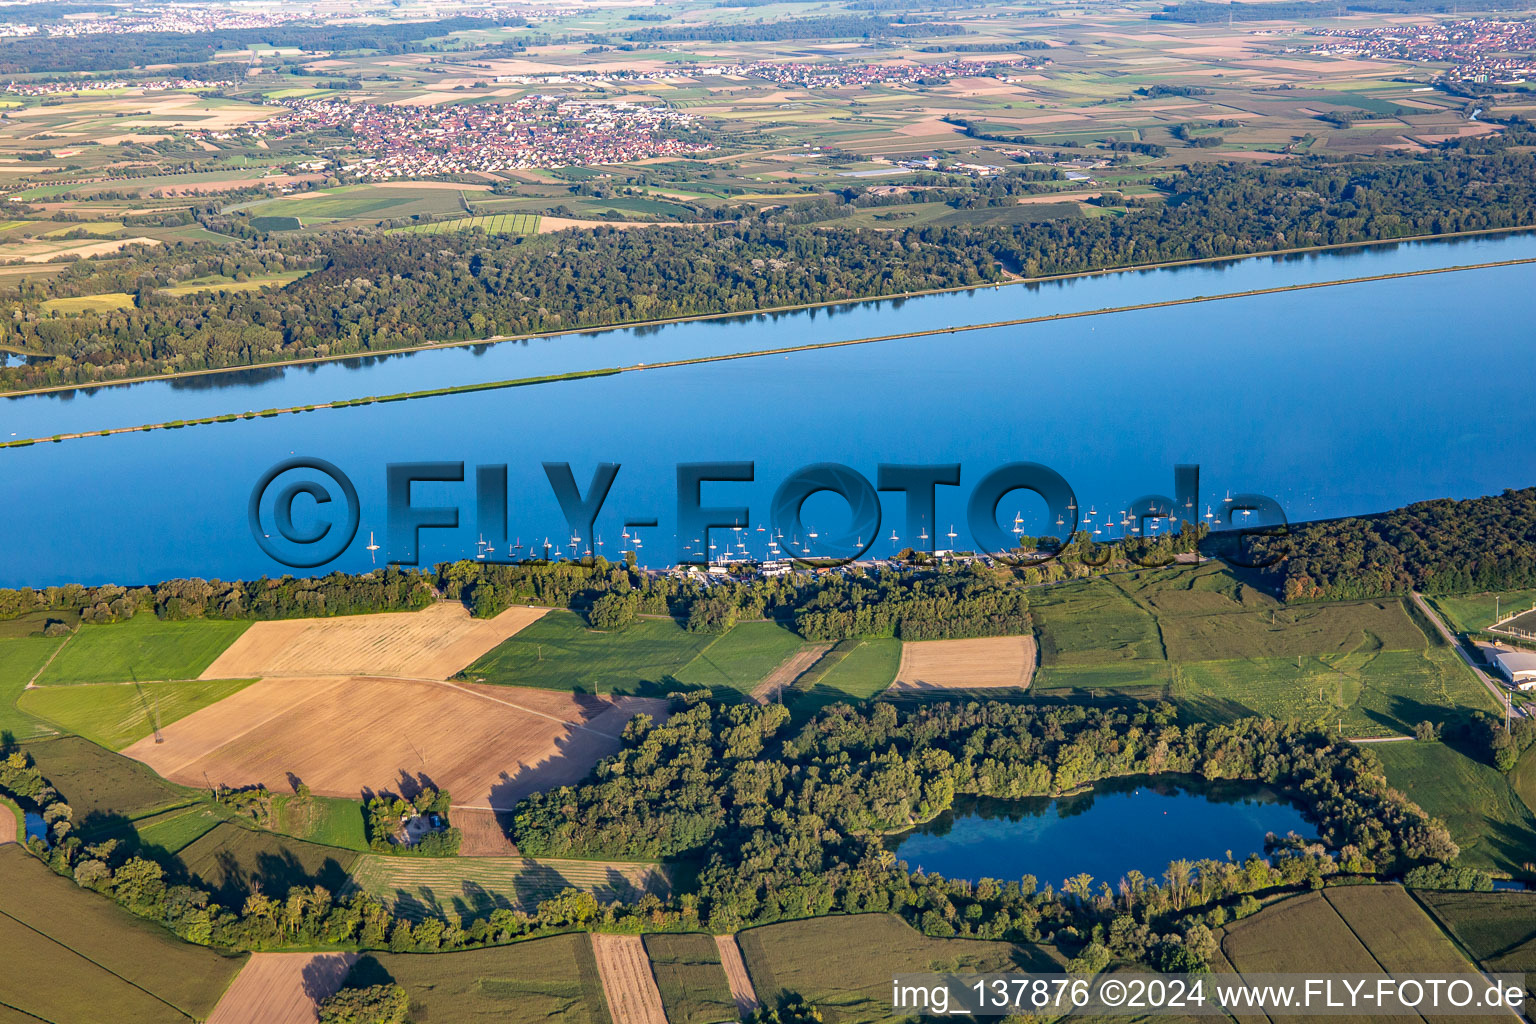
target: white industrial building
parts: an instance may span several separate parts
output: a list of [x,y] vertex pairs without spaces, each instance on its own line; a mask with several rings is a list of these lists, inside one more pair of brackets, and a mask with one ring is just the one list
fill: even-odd
[[1521,690],[1536,690],[1536,652],[1520,650],[1509,650],[1497,649],[1490,652],[1492,665],[1511,685]]

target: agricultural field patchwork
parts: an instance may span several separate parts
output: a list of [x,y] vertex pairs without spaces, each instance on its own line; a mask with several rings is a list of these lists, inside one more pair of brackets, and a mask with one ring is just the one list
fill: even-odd
[[192,1021],[206,1018],[248,957],[244,954],[228,956],[177,940],[152,922],[142,921],[50,870],[17,846],[0,846],[0,949],[8,971],[34,980],[22,989],[7,987],[6,1002],[45,1020],[106,1020],[130,1022]]
[[[625,723],[638,712],[665,718],[667,704],[646,698],[602,698],[564,693],[415,679],[330,676],[315,678],[269,677],[162,729],[159,742],[147,736],[124,751],[167,778],[190,786],[263,784],[273,793],[288,793],[301,781],[319,795],[356,799],[367,792],[412,792],[425,783],[449,792],[457,806],[509,808],[531,792],[581,780],[598,760],[617,750]],[[351,737],[346,745],[335,743],[338,736]]]
[[490,619],[474,619],[461,603],[442,602],[418,611],[256,622],[201,673],[203,679],[224,678],[373,675],[445,679],[543,616],[545,609],[516,606]]
[[169,724],[235,694],[254,680],[185,680],[170,682],[128,683],[101,683],[51,687],[38,687],[25,691],[16,703],[21,710],[113,750],[119,750]]
[[1424,719],[1441,723],[1465,717],[1469,708],[1493,710],[1492,700],[1451,651],[1426,634],[1399,600],[1332,602],[1287,606],[1212,563],[1200,567],[1137,572],[1037,589],[1030,600],[1042,657],[1034,687],[1044,692],[1082,692],[1169,699],[1200,720],[1221,721],[1252,714],[1336,724],[1352,736],[1405,735]]

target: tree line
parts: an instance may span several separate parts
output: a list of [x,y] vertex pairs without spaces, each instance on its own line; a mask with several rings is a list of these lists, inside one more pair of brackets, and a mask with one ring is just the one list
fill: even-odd
[[1288,535],[1254,539],[1255,560],[1281,559],[1265,576],[1286,601],[1335,600],[1401,595],[1415,589],[1427,593],[1459,593],[1536,587],[1536,486],[1468,500],[1439,499],[1417,503],[1390,512],[1292,526]]
[[[1331,160],[1308,158],[1274,167],[1222,164],[1171,174],[1155,183],[1171,195],[1167,203],[1131,205],[1121,217],[1064,218],[1026,226],[915,227],[897,230],[794,226],[774,220],[803,218],[795,208],[695,230],[562,232],[533,239],[478,234],[342,233],[294,238],[252,237],[252,255],[216,257],[202,249],[174,247],[136,257],[145,275],[93,261],[61,282],[31,281],[16,289],[17,311],[0,322],[0,343],[48,358],[0,369],[0,386],[7,389],[108,380],[134,375],[243,366],[278,360],[376,352],[423,344],[852,299],[997,282],[1008,265],[1028,277],[1402,237],[1536,225],[1536,157],[1524,146],[1534,134],[1526,122],[1510,121],[1504,139],[1464,141],[1411,159]],[[160,289],[184,267],[223,261],[273,268],[319,267],[303,278],[273,290],[169,295]],[[47,298],[121,290],[136,294],[132,307],[66,315],[43,310]],[[1021,180],[986,188],[1028,191],[1031,183]]]

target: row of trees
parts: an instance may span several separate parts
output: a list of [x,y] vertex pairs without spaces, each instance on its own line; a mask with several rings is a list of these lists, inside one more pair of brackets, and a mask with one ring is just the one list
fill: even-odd
[[264,578],[248,581],[179,579],[148,586],[127,587],[115,584],[88,586],[77,584],[43,588],[0,589],[0,621],[33,612],[77,611],[85,622],[105,623],[128,619],[143,611],[167,619],[212,618],[281,619],[420,609],[435,601],[435,574],[392,566],[362,574],[334,573],[320,578]]
[[1434,594],[1536,587],[1536,486],[1469,500],[1437,499],[1376,515],[1345,518],[1295,526],[1286,537],[1256,538],[1253,550],[1260,560],[1279,559],[1266,575],[1286,601],[1330,600],[1377,597],[1417,590]]

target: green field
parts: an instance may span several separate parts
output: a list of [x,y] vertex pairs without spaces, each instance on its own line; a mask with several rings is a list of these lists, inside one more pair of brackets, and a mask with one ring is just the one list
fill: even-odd
[[77,832],[88,835],[95,830],[116,828],[131,820],[196,801],[200,794],[166,782],[145,765],[107,750],[80,737],[62,737],[28,743],[24,746],[43,774],[73,809],[73,821]]
[[1229,573],[1217,562],[1201,566],[1135,572],[1041,588],[1030,597],[1042,662],[1033,687],[1043,692],[1072,690],[1171,700],[1194,718],[1217,722],[1252,714],[1339,725],[1351,736],[1409,734],[1420,720],[1443,722],[1467,717],[1468,709],[1492,709],[1492,700],[1451,651],[1424,633],[1400,600],[1337,602],[1287,606]]
[[186,1021],[206,1018],[246,960],[246,955],[225,957],[207,948],[180,942],[156,925],[133,917],[104,898],[54,874],[18,846],[0,847],[0,963],[0,1002],[45,1020],[135,1022]]
[[[1237,971],[1245,974],[1307,972],[1378,974],[1384,971],[1464,973],[1470,968],[1434,922],[1400,886],[1384,885],[1338,888],[1287,898],[1217,932],[1223,958]],[[1330,1014],[1333,1021],[1379,1021],[1390,1018]]]
[[1439,742],[1376,744],[1373,749],[1385,766],[1388,781],[1431,814],[1445,822],[1462,851],[1462,863],[1499,874],[1530,874],[1528,865],[1536,861],[1536,816],[1526,807],[1503,776],[1492,767],[1472,759]]
[[404,987],[411,997],[412,1021],[473,1024],[610,1024],[610,1018],[588,936],[581,932],[478,950],[424,955],[376,953],[364,956],[354,967],[347,983],[362,986],[393,981]]
[[1501,618],[1536,605],[1536,589],[1504,592],[1491,592],[1463,595],[1442,595],[1425,598],[1442,616],[1453,631],[1465,634],[1475,634],[1496,622],[1496,614]]
[[1522,973],[1527,974],[1526,989],[1529,1000],[1536,997],[1536,892],[1498,892],[1492,893],[1423,891],[1416,894],[1447,931],[1487,970],[1495,972]]
[[260,231],[296,231],[302,229],[303,225],[300,219],[295,216],[261,216],[251,218],[249,226]]
[[132,295],[114,292],[94,295],[53,299],[44,301],[41,305],[45,312],[66,314],[77,314],[85,312],[102,312],[131,307],[136,303]]
[[125,622],[103,625],[81,624],[37,681],[43,686],[106,682],[194,679],[250,625],[247,621],[205,620],[165,621],[144,612]]
[[701,934],[651,934],[644,937],[645,948],[649,958],[669,1024],[715,1024],[740,1020],[720,958],[714,936]]
[[634,863],[538,859],[519,857],[474,857],[440,858],[368,855],[354,863],[350,885],[377,897],[413,921],[429,916],[471,918],[502,908],[533,912],[539,903],[570,887],[595,893],[602,903],[636,898],[646,891],[664,892],[667,888],[665,877],[652,865]]
[[495,684],[528,686],[584,693],[662,693],[677,688],[676,676],[696,655],[720,637],[713,634],[689,633],[670,618],[642,619],[624,629],[612,633],[593,630],[574,612],[553,610],[491,651],[466,669],[462,676]]
[[170,858],[228,819],[228,815],[223,813],[209,802],[203,801],[188,807],[176,809],[136,821],[132,825],[131,834],[117,833],[112,836],[155,859]]
[[306,799],[293,796],[274,796],[272,831],[322,845],[363,852],[369,849],[362,806],[358,801],[345,798],[312,795]]
[[900,663],[901,642],[893,638],[876,638],[864,640],[846,640],[837,644],[797,681],[793,693],[786,695],[796,720],[801,720],[832,704],[844,701],[856,702],[868,699],[880,693],[893,682]]
[[19,709],[17,703],[29,681],[42,667],[63,641],[59,638],[22,636],[0,638],[0,744],[52,734],[55,730]]
[[514,234],[529,235],[538,233],[540,216],[536,214],[513,213],[470,216],[396,229],[405,232],[427,234],[439,234],[463,231],[481,230],[489,234]]
[[809,645],[796,634],[773,622],[748,622],[737,625],[704,649],[676,674],[678,681],[690,687],[707,687],[715,689],[733,689],[747,694],[780,664]]
[[295,885],[321,884],[335,891],[340,890],[359,855],[355,852],[302,841],[223,821],[178,852],[177,859],[194,882],[213,891],[216,899],[227,906],[240,907],[248,895],[257,889],[275,899]]
[[157,724],[161,728],[235,693],[254,680],[185,680],[172,682],[134,683],[109,683],[37,688],[22,693],[18,704],[23,711],[58,725],[62,730],[80,735],[110,749],[119,750],[154,732]]
[[771,925],[740,932],[737,937],[759,1000],[770,1006],[793,995],[817,1005],[829,1024],[870,1024],[890,1020],[890,981],[895,974],[934,972],[1019,972],[1060,970],[1061,961],[1048,948],[968,939],[938,939],[926,937],[895,916],[870,914],[821,918]]
[[1518,762],[1515,769],[1508,777],[1510,784],[1520,799],[1532,812],[1536,814],[1536,745],[1525,751]]

